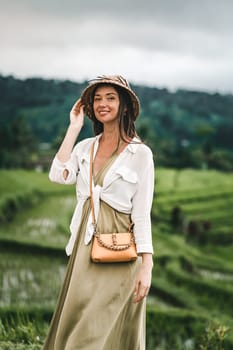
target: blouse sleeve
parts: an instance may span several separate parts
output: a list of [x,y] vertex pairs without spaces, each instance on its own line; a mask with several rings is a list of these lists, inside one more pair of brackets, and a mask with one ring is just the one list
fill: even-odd
[[[53,182],[55,182],[61,184],[72,184],[76,183],[77,176],[78,170],[77,148],[77,147],[78,146],[75,146],[68,161],[64,163],[62,162],[55,156],[52,163],[49,174],[49,179]],[[68,175],[66,179],[65,180],[63,174],[65,169],[66,170],[68,171]]]
[[151,228],[151,210],[153,198],[154,188],[154,164],[152,155],[149,160],[142,176],[139,183],[138,189],[133,198],[132,214],[132,220],[134,224],[134,232],[137,250],[137,253],[153,253],[152,235]]

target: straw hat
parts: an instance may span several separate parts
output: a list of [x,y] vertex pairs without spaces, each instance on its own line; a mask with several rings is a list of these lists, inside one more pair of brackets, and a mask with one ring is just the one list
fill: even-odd
[[131,100],[133,108],[134,114],[134,119],[135,121],[139,113],[140,107],[139,99],[131,88],[129,84],[126,79],[119,75],[108,76],[102,75],[103,76],[99,76],[95,79],[91,80],[89,85],[85,88],[81,95],[81,100],[82,102],[85,106],[85,112],[90,119],[94,118],[93,117],[93,107],[92,109],[93,101],[93,94],[98,85],[103,84],[110,84],[114,86],[114,85],[120,87],[125,90],[128,94]]

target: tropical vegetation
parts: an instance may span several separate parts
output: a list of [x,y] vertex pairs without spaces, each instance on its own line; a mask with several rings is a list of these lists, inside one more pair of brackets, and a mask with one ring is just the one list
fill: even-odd
[[[141,113],[137,123],[137,130],[142,139],[150,145],[160,166],[180,168],[189,167],[200,169],[207,168],[229,171],[233,170],[233,120],[232,116],[233,104],[233,96],[214,93],[180,90],[174,92],[154,87],[132,85],[141,100]],[[39,78],[32,78],[24,80],[17,79],[11,76],[0,76],[0,168],[32,167],[39,166],[46,168],[63,136],[68,123],[69,113],[71,107],[80,95],[83,88],[87,85],[86,81],[81,83],[69,81],[47,80]],[[79,139],[92,135],[92,126],[87,118]]]
[[[154,260],[153,281],[147,305],[147,350],[187,349],[192,350],[196,349],[205,350],[233,349],[232,319],[233,297],[232,218],[233,190],[231,174],[210,170],[173,169],[157,168],[156,173],[156,189],[152,213],[153,226]],[[0,349],[23,349],[27,350],[40,349],[48,327],[64,275],[67,258],[63,251],[69,235],[68,226],[75,204],[74,187],[51,184],[46,173],[24,170],[1,170],[0,175],[0,190],[1,194],[0,211],[0,282]]]

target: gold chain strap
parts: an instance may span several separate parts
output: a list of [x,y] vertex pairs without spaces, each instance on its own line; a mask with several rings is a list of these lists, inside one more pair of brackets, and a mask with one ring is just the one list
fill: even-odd
[[134,237],[132,233],[133,232],[129,232],[131,236],[130,239],[130,243],[123,245],[117,245],[117,233],[113,233],[112,236],[112,238],[113,244],[108,244],[103,241],[100,237],[100,234],[97,232],[95,235],[99,244],[103,247],[114,251],[122,251],[126,250],[131,247],[134,243]]

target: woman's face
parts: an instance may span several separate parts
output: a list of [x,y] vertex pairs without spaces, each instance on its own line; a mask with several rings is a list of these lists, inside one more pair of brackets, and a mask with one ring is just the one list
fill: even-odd
[[115,88],[109,85],[105,85],[103,86],[99,86],[96,90],[94,96],[93,108],[97,120],[104,124],[104,123],[108,123],[117,121],[118,113],[120,102],[119,96],[117,90],[116,92]]

